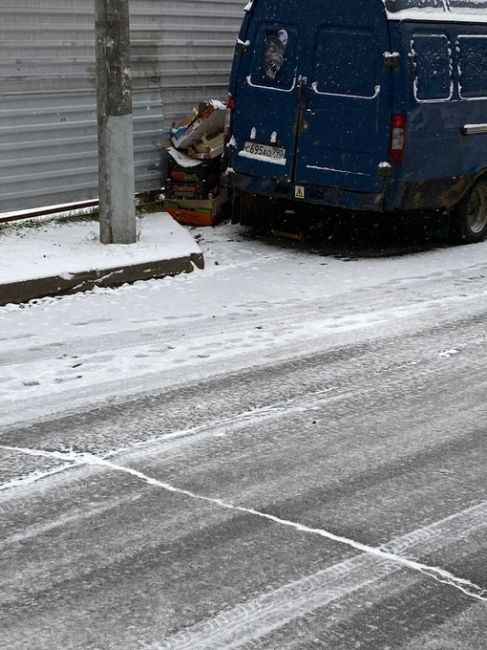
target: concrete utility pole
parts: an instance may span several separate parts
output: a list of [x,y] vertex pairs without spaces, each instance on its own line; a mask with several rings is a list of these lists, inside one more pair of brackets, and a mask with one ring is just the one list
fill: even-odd
[[134,159],[132,101],[132,91],[130,65],[130,37],[128,0],[95,0],[96,22],[96,55],[99,169],[100,241],[105,244],[130,244],[136,242]]

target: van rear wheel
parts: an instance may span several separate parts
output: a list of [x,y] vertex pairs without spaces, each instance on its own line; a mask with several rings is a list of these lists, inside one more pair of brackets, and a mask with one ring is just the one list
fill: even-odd
[[460,241],[466,243],[477,243],[483,241],[487,235],[487,180],[480,180],[473,188],[456,209],[453,214],[454,219],[453,228],[453,237],[456,241]]

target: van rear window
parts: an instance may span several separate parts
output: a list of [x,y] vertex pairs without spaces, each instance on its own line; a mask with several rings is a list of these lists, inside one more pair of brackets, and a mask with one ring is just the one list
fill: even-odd
[[318,92],[330,94],[366,97],[372,97],[375,93],[375,73],[377,64],[378,52],[376,41],[373,31],[354,28],[339,28],[325,27],[319,30],[315,64],[316,86]]
[[442,34],[415,34],[411,42],[411,52],[414,69],[414,91],[417,101],[429,101],[449,99],[452,95],[453,89],[452,73],[453,69],[451,44],[447,36]]
[[467,98],[483,97],[487,98],[487,37],[477,36],[459,36],[457,43],[457,48],[459,59],[460,93],[462,97]]
[[251,65],[251,80],[253,84],[276,89],[289,90],[294,87],[296,76],[297,42],[296,30],[293,26],[285,25],[274,25],[262,24],[257,35]]

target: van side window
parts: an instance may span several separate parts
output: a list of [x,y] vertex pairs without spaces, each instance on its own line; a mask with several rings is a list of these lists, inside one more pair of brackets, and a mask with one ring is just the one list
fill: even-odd
[[463,98],[477,98],[482,97],[487,98],[487,36],[459,36],[456,44],[459,60],[460,94]]
[[294,87],[296,79],[296,51],[297,43],[296,32],[293,27],[282,25],[278,26],[262,24],[258,32],[251,64],[251,80],[253,84],[261,86],[283,90],[289,90]]
[[315,71],[315,85],[317,92],[328,94],[363,97],[368,98],[375,96],[376,92],[375,86],[378,55],[377,45],[372,31],[357,28],[337,27],[324,27],[319,31],[316,50]]
[[453,69],[451,44],[447,36],[443,34],[416,34],[411,41],[411,50],[410,55],[412,59],[414,72],[414,96],[419,101],[434,101],[451,99],[453,92]]

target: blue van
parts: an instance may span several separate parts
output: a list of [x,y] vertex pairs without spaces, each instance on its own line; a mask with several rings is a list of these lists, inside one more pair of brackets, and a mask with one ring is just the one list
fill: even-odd
[[226,126],[226,159],[228,184],[233,188],[242,219],[270,213],[270,201],[280,200],[363,211],[402,213],[433,210],[450,217],[457,238],[468,242],[482,241],[487,234],[487,0],[250,0],[236,46],[230,84]]

